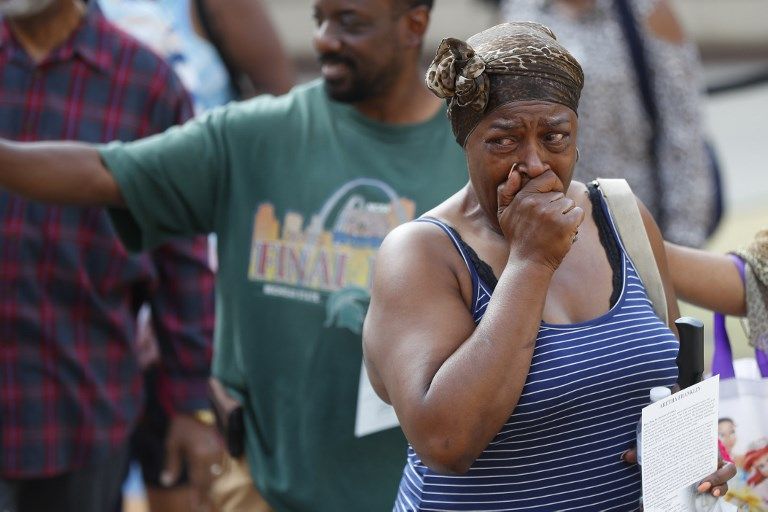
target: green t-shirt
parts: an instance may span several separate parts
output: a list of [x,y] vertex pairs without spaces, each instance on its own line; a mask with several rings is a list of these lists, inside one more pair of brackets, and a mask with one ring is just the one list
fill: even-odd
[[454,193],[467,181],[465,160],[442,111],[425,123],[403,126],[386,125],[368,119],[348,105],[330,101],[317,81],[278,98],[263,97],[217,109],[200,119],[151,138],[127,144],[114,143],[101,149],[102,158],[117,180],[131,212],[113,211],[113,219],[127,246],[135,249],[153,246],[170,237],[215,231],[218,241],[217,315],[214,374],[242,396],[246,405],[247,453],[254,482],[272,506],[281,511],[391,511],[406,458],[406,441],[398,427],[356,437],[354,431],[361,370],[361,334],[375,253],[384,236],[396,225],[414,218]]

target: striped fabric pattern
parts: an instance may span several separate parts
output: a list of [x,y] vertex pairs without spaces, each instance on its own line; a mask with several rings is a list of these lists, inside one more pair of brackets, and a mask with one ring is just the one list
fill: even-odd
[[[517,407],[502,429],[465,475],[451,476],[438,474],[426,467],[410,446],[394,511],[628,511],[637,510],[641,488],[639,468],[620,461],[621,453],[635,444],[635,428],[652,386],[671,386],[677,378],[676,357],[679,343],[671,331],[655,315],[642,283],[622,246],[623,288],[617,302],[606,314],[587,322],[568,325],[541,324],[529,374]],[[487,304],[483,291],[474,294],[473,314],[478,322]],[[467,265],[480,291],[492,288],[479,279],[473,265]],[[466,260],[470,261],[453,233],[449,234]],[[449,233],[451,228],[440,226]]]

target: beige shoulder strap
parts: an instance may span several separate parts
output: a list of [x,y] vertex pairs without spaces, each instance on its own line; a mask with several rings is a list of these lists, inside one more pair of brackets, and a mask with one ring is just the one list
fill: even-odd
[[607,179],[597,178],[597,183],[602,194],[605,199],[620,236],[623,245],[642,280],[655,311],[661,320],[668,324],[666,297],[658,268],[648,236],[634,195],[625,179]]

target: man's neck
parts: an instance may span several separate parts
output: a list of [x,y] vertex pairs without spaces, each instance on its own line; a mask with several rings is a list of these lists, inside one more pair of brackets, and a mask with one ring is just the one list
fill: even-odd
[[422,77],[415,72],[406,79],[396,82],[385,94],[354,104],[355,108],[365,116],[378,121],[391,124],[414,124],[424,122],[432,118],[441,107],[441,101],[427,90]]
[[34,62],[39,63],[53,50],[66,40],[78,26],[86,10],[85,4],[80,0],[57,0],[41,12],[30,17],[9,19],[8,23],[13,33],[23,48]]

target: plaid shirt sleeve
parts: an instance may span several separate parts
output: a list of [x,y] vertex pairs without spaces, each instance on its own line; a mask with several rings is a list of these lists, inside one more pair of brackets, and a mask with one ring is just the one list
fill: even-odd
[[187,412],[208,407],[207,392],[207,381],[210,371],[214,317],[214,277],[207,260],[207,238],[197,237],[192,241],[176,242],[163,245],[153,251],[151,255],[158,278],[158,285],[149,298],[152,312],[153,324],[161,353],[160,366],[159,391],[169,412]]
[[[161,355],[160,366],[159,389],[155,390],[163,399],[164,404],[171,412],[187,412],[208,407],[207,382],[210,371],[214,317],[214,277],[208,259],[208,242],[206,237],[196,237],[190,240],[182,240],[165,244],[151,251],[150,255],[157,277],[157,285],[148,298],[152,313],[153,324]],[[155,107],[146,121],[151,123],[149,130],[155,132],[186,121],[192,117],[192,105],[189,96],[173,75],[169,80],[156,79],[151,85],[152,94],[156,97]]]

